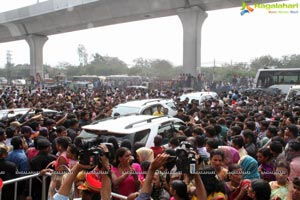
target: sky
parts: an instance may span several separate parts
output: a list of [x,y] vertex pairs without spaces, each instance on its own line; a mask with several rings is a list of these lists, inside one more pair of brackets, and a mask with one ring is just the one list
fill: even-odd
[[[208,16],[204,22],[202,28],[202,39],[201,56],[202,66],[213,66],[215,61],[216,67],[226,63],[249,62],[256,58],[265,55],[270,55],[279,59],[282,55],[300,54],[300,28],[299,24],[300,20],[300,1],[288,1],[288,3],[299,3],[299,8],[294,10],[299,12],[295,14],[270,13],[265,9],[254,9],[254,11],[241,16],[240,11],[241,7],[207,12]],[[118,57],[130,66],[133,64],[133,60],[141,57],[145,59],[165,59],[171,62],[175,66],[182,65],[183,45],[183,37],[182,24],[177,16],[166,17],[120,24],[55,35],[50,36],[44,47],[44,63],[53,66],[57,66],[65,62],[75,65],[79,65],[79,60],[77,52],[78,45],[81,44],[85,47],[90,59],[92,54],[98,53],[104,56]],[[22,64],[29,63],[29,49],[28,44],[24,41],[16,41],[7,43],[0,43],[0,67],[4,67],[6,62],[6,54],[8,50],[12,52],[12,63],[17,64]],[[32,4],[37,3],[37,0],[1,0],[0,12],[14,9]]]

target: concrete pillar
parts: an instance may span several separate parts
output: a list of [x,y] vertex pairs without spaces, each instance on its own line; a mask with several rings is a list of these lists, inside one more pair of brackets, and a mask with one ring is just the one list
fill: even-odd
[[196,72],[197,67],[201,67],[201,31],[202,25],[204,21],[207,17],[207,13],[200,8],[196,6],[188,8],[184,8],[177,10],[178,15],[182,23],[183,29],[183,67],[184,73],[188,73],[192,75],[192,76],[196,76],[197,74],[197,70]]
[[30,49],[30,75],[34,77],[35,80],[37,80],[37,75],[40,75],[41,81],[44,79],[43,62],[43,47],[48,38],[47,36],[39,35],[30,35],[26,37],[26,40],[29,45]]

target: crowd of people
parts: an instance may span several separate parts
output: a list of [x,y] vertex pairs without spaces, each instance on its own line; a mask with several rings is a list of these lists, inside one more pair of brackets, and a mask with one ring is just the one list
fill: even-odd
[[[81,89],[74,91],[67,88],[43,92],[37,92],[11,87],[0,91],[1,98],[0,107],[13,114],[15,108],[31,108],[26,114],[10,117],[6,115],[2,117],[0,125],[0,176],[4,181],[38,172],[42,175],[48,171],[53,175],[47,178],[47,189],[48,199],[62,200],[80,198],[84,200],[95,199],[111,199],[111,192],[126,196],[129,199],[176,199],[243,200],[247,199],[258,200],[270,200],[300,199],[300,141],[299,137],[300,117],[300,108],[298,102],[285,102],[284,96],[278,95],[255,93],[245,96],[237,91],[231,91],[221,96],[222,104],[217,99],[210,99],[203,102],[187,99],[181,102],[179,97],[184,91],[164,90],[155,90],[149,91],[132,89],[124,90],[108,88],[102,88],[92,91]],[[113,146],[113,151],[108,150],[108,147],[102,144],[98,147],[104,153],[93,159],[100,159],[95,166],[81,157],[81,153],[76,145],[82,128],[96,120],[111,116],[113,106],[123,102],[147,98],[173,98],[179,112],[176,116],[187,124],[174,131],[172,139],[164,146],[162,136],[155,136],[153,147],[146,147],[140,142],[133,144],[126,140],[120,142],[113,136],[106,141]],[[18,199],[42,200],[42,183],[40,178],[34,178],[33,189],[30,197],[27,188],[27,180],[18,185]],[[14,185],[5,185],[2,190],[2,199],[13,199]],[[187,163],[180,163],[182,150],[189,158]],[[60,111],[54,114],[42,113],[45,108]],[[156,115],[166,114],[162,109]],[[108,152],[115,152],[112,156]]]
[[172,82],[172,84],[171,88],[178,88],[190,87],[195,89],[196,90],[200,90],[209,88],[214,91],[216,92],[220,92],[225,91],[234,90],[242,88],[250,88],[254,87],[254,78],[252,77],[243,77],[235,75],[230,81],[220,81],[214,80],[214,75],[211,75],[213,76],[209,78],[208,79],[204,73],[199,74],[195,77],[190,74],[186,74],[184,73],[179,75],[177,79]]

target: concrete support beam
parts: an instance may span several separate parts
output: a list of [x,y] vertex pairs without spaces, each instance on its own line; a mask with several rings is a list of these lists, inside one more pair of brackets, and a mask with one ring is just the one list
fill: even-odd
[[183,68],[185,73],[188,73],[194,76],[198,75],[197,74],[197,70],[196,72],[197,67],[201,67],[201,33],[202,25],[204,21],[207,17],[207,13],[200,8],[196,6],[188,8],[178,9],[177,13],[182,23],[183,29]]
[[47,36],[39,35],[30,35],[26,37],[26,40],[29,45],[30,49],[30,75],[33,76],[35,81],[37,81],[40,77],[41,81],[44,79],[43,62],[43,47],[48,38]]

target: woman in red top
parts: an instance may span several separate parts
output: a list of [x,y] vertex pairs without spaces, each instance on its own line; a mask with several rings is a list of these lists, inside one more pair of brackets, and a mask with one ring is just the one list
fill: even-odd
[[247,179],[243,180],[242,177],[243,175],[242,168],[241,166],[237,164],[234,164],[229,166],[229,170],[228,172],[230,181],[226,182],[225,184],[225,188],[228,198],[228,200],[233,200],[237,199],[244,200],[248,200],[252,199],[247,195],[247,186],[249,186],[251,185],[251,181]]
[[114,191],[122,195],[128,196],[130,194],[138,191],[140,187],[140,180],[142,177],[142,171],[140,165],[136,163],[131,164],[133,160],[133,158],[131,155],[131,151],[124,147],[120,147],[116,152],[115,166],[113,166],[111,170],[112,172],[112,179],[113,187]]
[[58,157],[54,164],[55,170],[58,171],[65,170],[60,168],[63,166],[69,166],[69,161],[70,161],[68,157],[67,156],[67,149],[69,145],[71,142],[70,138],[66,137],[58,137],[56,140],[56,147],[58,151]]
[[162,143],[163,139],[161,135],[156,135],[154,138],[154,146],[151,147],[152,151],[153,149],[154,154],[154,158],[159,154],[160,154],[164,153],[165,149],[162,145]]

